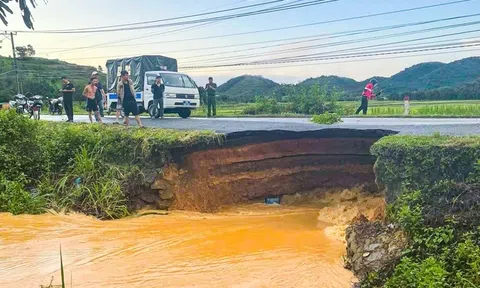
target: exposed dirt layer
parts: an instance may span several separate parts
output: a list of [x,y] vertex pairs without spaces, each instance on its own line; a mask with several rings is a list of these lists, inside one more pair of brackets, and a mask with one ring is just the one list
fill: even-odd
[[376,190],[373,166],[375,158],[369,154],[371,145],[381,137],[390,133],[386,131],[360,131],[339,129],[335,130],[316,131],[307,133],[297,133],[281,131],[274,131],[262,134],[255,132],[227,136],[226,147],[194,152],[185,156],[179,164],[171,166],[164,170],[163,178],[171,184],[174,195],[174,208],[179,209],[212,212],[216,211],[222,206],[265,197],[269,195],[289,195],[297,193],[304,193],[321,188],[351,188],[358,185],[364,185],[369,190]]

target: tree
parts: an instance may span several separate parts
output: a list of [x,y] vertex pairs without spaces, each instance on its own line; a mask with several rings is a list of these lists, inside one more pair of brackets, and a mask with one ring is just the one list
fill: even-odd
[[18,46],[15,48],[17,56],[20,58],[32,57],[35,56],[35,52],[36,53],[33,47],[30,44],[25,47],[26,46]]
[[[37,5],[35,0],[16,0],[14,1],[18,3],[25,24],[28,28],[33,30],[34,29],[32,21],[33,19],[29,8],[27,2],[29,2],[34,9]],[[0,0],[0,20],[5,24],[3,25],[8,26],[8,22],[6,19],[7,16],[6,12],[13,14],[13,12],[9,7],[11,0]]]
[[98,65],[98,67],[97,71],[99,72],[103,72],[103,69],[101,65]]

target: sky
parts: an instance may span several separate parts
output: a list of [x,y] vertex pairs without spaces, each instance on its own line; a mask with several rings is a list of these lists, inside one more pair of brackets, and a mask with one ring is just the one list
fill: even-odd
[[[286,0],[268,5],[218,14],[210,14],[219,10],[264,3],[270,0],[136,0],[48,0],[47,5],[40,0],[37,8],[33,9],[35,33],[19,32],[15,39],[15,46],[31,44],[36,51],[36,56],[63,60],[81,65],[104,66],[107,59],[148,54],[157,54],[177,58],[180,67],[208,66],[305,55],[315,53],[338,53],[342,50],[370,46],[366,51],[396,48],[388,43],[427,37],[437,37],[429,40],[400,44],[404,46],[434,45],[438,43],[457,42],[466,43],[480,39],[480,15],[467,18],[389,30],[337,37],[339,32],[382,27],[480,13],[480,0],[473,0],[440,7],[374,17],[364,16],[372,14],[448,2],[453,0],[340,0],[320,5],[266,14],[220,21],[193,26],[158,27],[140,30],[82,34],[43,34],[38,31],[47,30],[86,28],[113,25],[129,27],[128,23],[163,19],[203,13],[200,17],[182,19],[188,20],[256,10],[296,2],[309,2],[310,0]],[[289,63],[266,65],[211,68],[180,68],[181,72],[189,73],[198,83],[206,82],[209,76],[213,76],[218,85],[233,77],[246,74],[263,76],[280,83],[296,83],[310,77],[325,75],[335,75],[362,80],[375,76],[390,76],[417,63],[433,61],[449,62],[468,57],[480,55],[480,46],[443,51],[429,52],[403,55],[340,59],[324,61]],[[265,32],[244,34],[248,32],[341,19],[365,15],[359,19]],[[14,15],[8,15],[9,25],[2,30],[26,31],[19,11],[15,6]],[[402,36],[397,34],[430,28],[475,21],[468,26],[445,29]],[[1,44],[0,55],[5,56],[11,55],[11,42],[5,38]],[[454,36],[440,37],[444,34],[479,30]],[[314,41],[307,37],[323,35],[320,39]],[[244,33],[243,35],[227,36],[227,34]],[[307,40],[311,42],[292,43]],[[331,33],[337,33],[333,39]],[[269,42],[248,45],[257,42]],[[191,38],[208,38],[198,40]],[[143,37],[137,40],[129,39]],[[87,46],[91,48],[78,49]]]

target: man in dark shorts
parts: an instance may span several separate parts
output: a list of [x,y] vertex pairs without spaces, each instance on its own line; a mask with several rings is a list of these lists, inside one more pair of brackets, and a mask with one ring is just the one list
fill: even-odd
[[103,85],[101,84],[98,73],[97,71],[93,71],[91,75],[92,79],[94,77],[98,79],[97,89],[95,97],[96,100],[99,108],[99,110],[101,117],[104,117],[104,108],[106,101],[106,96]]
[[93,123],[93,120],[92,113],[95,113],[96,118],[99,123],[103,124],[102,119],[100,116],[97,100],[95,99],[95,95],[97,91],[97,88],[98,80],[95,76],[90,79],[90,84],[89,84],[84,88],[83,92],[83,96],[87,98],[87,110],[89,114],[89,118],[91,123]]
[[143,127],[139,115],[139,113],[135,97],[134,85],[133,81],[129,77],[129,73],[126,71],[121,71],[121,78],[117,86],[117,93],[119,100],[122,99],[122,103],[124,114],[125,114],[124,125],[127,126],[129,125],[129,115],[131,114],[135,116],[135,119],[139,127]]
[[67,122],[73,122],[73,93],[75,92],[75,88],[73,84],[69,81],[67,77],[64,76],[61,78],[62,82],[62,89],[59,91],[63,93],[63,100],[65,112],[68,118]]

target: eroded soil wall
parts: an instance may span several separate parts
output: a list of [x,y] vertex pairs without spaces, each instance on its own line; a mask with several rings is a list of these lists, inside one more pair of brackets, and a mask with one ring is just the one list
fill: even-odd
[[222,206],[264,197],[270,195],[283,195],[308,192],[320,188],[342,187],[348,188],[364,184],[372,190],[376,189],[373,167],[375,159],[370,153],[370,146],[380,138],[391,133],[387,131],[373,130],[364,131],[340,129],[331,129],[309,132],[287,132],[283,131],[247,132],[228,135],[226,144],[220,148],[196,151],[183,155],[178,162],[165,168],[162,175],[157,176],[155,188],[166,186],[173,195],[172,208],[208,212],[213,212]]

